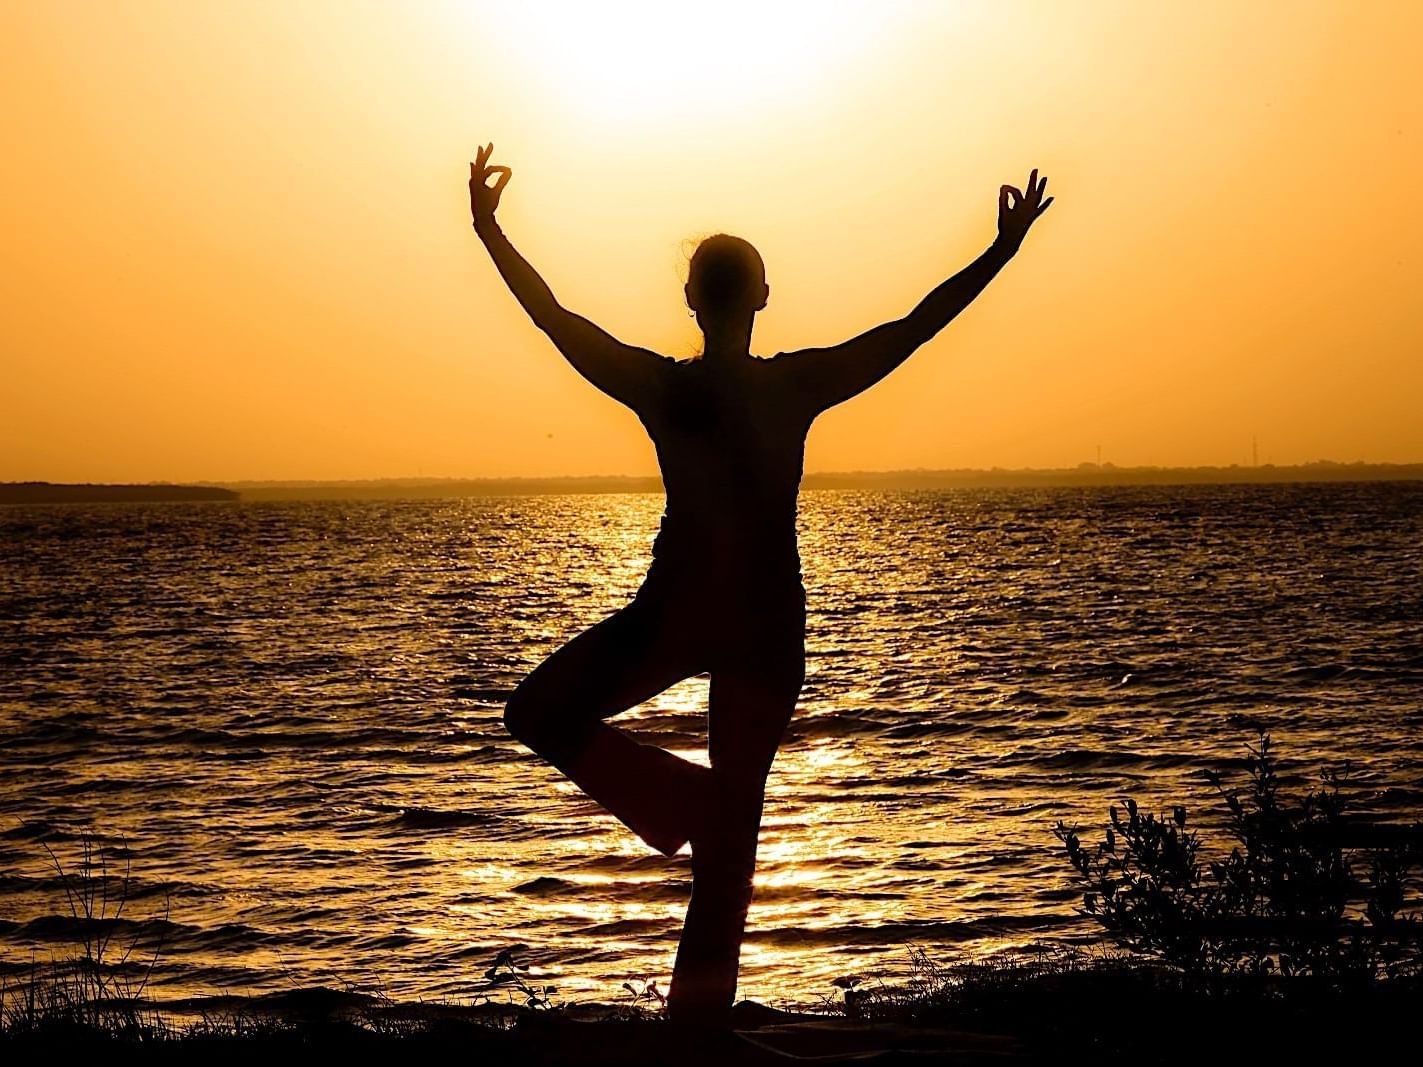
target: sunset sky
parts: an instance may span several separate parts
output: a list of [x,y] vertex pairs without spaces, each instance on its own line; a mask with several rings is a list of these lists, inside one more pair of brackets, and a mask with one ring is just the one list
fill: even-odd
[[0,7],[3,145],[0,282],[0,480],[139,481],[654,473],[654,455],[636,418],[586,385],[523,316],[468,224],[467,165],[480,141],[514,171],[499,214],[504,229],[566,304],[631,343],[689,357],[699,341],[680,292],[693,239],[718,230],[745,236],[763,252],[772,293],[752,345],[761,354],[835,342],[903,312],[993,239],[997,187],[1042,167],[1058,200],[1002,275],[965,314],[873,392],[821,418],[808,443],[807,470],[1074,465],[1097,455],[1120,465],[1249,463],[1254,435],[1262,462],[1423,461],[1423,5],[1414,2],[904,3],[255,3],[14,0]]

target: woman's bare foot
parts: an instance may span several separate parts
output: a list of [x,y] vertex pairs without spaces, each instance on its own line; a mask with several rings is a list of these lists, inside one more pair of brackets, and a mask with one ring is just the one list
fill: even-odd
[[648,770],[654,777],[654,791],[662,801],[658,809],[639,821],[642,825],[631,827],[646,843],[665,856],[672,857],[686,844],[701,836],[707,819],[713,780],[713,771],[698,764],[693,764],[661,749],[649,748]]

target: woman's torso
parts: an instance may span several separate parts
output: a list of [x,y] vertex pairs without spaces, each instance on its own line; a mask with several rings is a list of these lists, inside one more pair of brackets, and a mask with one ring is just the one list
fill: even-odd
[[800,591],[800,569],[796,538],[796,503],[803,467],[804,443],[811,419],[775,359],[748,358],[718,365],[702,360],[669,364],[661,387],[639,415],[655,445],[666,491],[666,508],[654,547],[653,575],[703,585],[726,596],[793,594]]

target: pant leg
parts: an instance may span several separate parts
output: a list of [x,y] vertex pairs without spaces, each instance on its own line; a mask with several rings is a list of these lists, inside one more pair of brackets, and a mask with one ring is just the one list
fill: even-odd
[[595,725],[641,703],[687,677],[705,670],[693,644],[681,638],[682,629],[672,624],[664,597],[640,594],[631,603],[572,639],[543,661],[518,686],[505,707],[504,722],[511,734],[531,749],[557,764],[565,754],[579,750]]
[[804,677],[803,600],[799,610],[766,611],[743,635],[749,643],[713,666],[708,726],[709,753],[713,771],[712,796],[704,830],[692,842],[693,891],[672,977],[669,1005],[674,1021],[720,1024],[726,1020],[736,992],[740,950],[753,889],[755,861],[766,780],[782,736],[793,713]]
[[505,723],[511,734],[548,761],[655,849],[671,856],[689,838],[689,826],[710,775],[705,769],[653,746],[642,744],[603,721],[652,697],[677,682],[706,669],[698,648],[672,616],[671,605],[656,589],[640,593],[631,604],[582,633],[545,660],[517,688],[505,709]]

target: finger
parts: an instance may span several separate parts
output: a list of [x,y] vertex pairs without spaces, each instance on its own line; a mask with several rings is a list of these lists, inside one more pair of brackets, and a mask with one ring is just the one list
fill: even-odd
[[1037,201],[1041,202],[1044,194],[1047,182],[1047,180],[1044,176],[1039,182],[1036,192],[1035,197]]
[[1031,172],[1026,188],[1027,195],[1031,197],[1035,195],[1035,188],[1037,181],[1037,176],[1038,172],[1035,167]]
[[999,207],[1001,213],[1007,213],[1010,209],[1009,200],[1010,186],[1005,184],[1000,187],[999,196]]
[[476,160],[477,166],[482,169],[488,157],[488,149],[480,145],[477,149]]
[[1038,209],[1034,218],[1039,217],[1044,213],[1054,200],[1054,197],[1050,197],[1045,200]]
[[512,172],[510,168],[505,166],[493,166],[488,169],[488,174],[497,175],[495,183],[491,188],[491,191],[497,194],[501,191],[511,178]]

